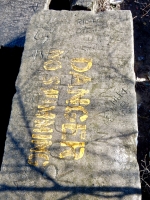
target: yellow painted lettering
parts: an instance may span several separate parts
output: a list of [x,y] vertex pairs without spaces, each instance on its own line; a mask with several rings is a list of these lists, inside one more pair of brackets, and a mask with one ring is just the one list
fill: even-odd
[[[79,58],[75,58],[71,60],[71,65],[72,69],[73,69],[78,72],[85,72],[89,70],[92,66],[92,59]],[[80,64],[82,66],[78,67],[80,66],[76,66]],[[83,64],[86,63],[86,66]]]
[[82,105],[89,105],[90,104],[90,100],[88,99],[82,99],[80,98],[84,96],[84,95],[89,93],[89,90],[81,89],[74,90],[70,89],[68,89],[68,94],[76,94],[73,96],[68,100],[66,100],[66,104]]
[[[59,143],[62,145],[60,146],[65,146],[70,148],[60,153],[59,156],[60,158],[73,157],[74,157],[75,160],[81,159],[82,158],[84,154],[84,149],[85,151],[84,146],[85,148],[85,143],[83,142],[67,141]],[[79,153],[76,152],[77,149],[79,149]]]
[[55,51],[51,51],[48,57],[48,62],[47,60],[44,64],[44,69],[47,70],[54,71],[52,70],[57,70],[61,68],[62,68],[61,62],[59,61],[60,57],[60,55],[64,52],[59,50],[53,50]]
[[35,144],[35,147],[30,149],[30,152],[48,152],[48,149],[47,148],[51,145],[47,144],[44,144],[46,143],[42,144],[38,143],[39,144]]
[[55,106],[51,106],[43,105],[38,105],[38,109],[41,109],[40,112],[43,111],[43,112],[47,111],[51,111],[51,110],[55,109]]
[[82,74],[77,73],[72,71],[70,71],[70,74],[73,75],[74,81],[75,82],[71,85],[81,85],[86,84],[86,83],[91,81],[91,77],[90,79],[89,77]]
[[58,99],[58,95],[46,95],[46,97],[56,99]]
[[84,125],[78,124],[77,126],[77,130],[80,130],[81,132],[81,139],[85,139],[86,135],[86,125]]
[[50,52],[48,56],[48,58],[50,58],[54,59],[60,57],[60,55],[64,53],[64,51],[58,50],[54,50],[50,51]]
[[74,124],[62,124],[62,139],[65,140],[66,140],[67,132],[67,130],[71,130],[70,131],[72,135],[76,135],[78,131],[80,131],[80,135],[81,139],[85,139],[86,133],[86,125]]
[[50,99],[44,99],[42,102],[42,103],[47,104],[56,104],[57,102],[57,101],[53,99],[49,100]]
[[67,113],[65,113],[64,116],[66,119],[67,120],[71,122],[75,122],[76,120],[76,113],[71,113],[70,115]]
[[54,99],[58,98],[58,95],[59,91],[54,89],[44,90],[43,88],[42,90],[44,93],[46,97],[51,98],[56,98]]
[[44,127],[49,126],[54,124],[54,121],[46,120],[42,119],[44,120],[40,119],[42,120],[36,120],[34,121],[35,125],[35,127]]
[[46,135],[42,134],[32,134],[32,138],[35,139],[46,140],[50,140],[52,137],[52,135],[48,135],[44,134]]
[[44,159],[45,160],[42,165],[45,166],[48,164],[49,164],[49,156],[47,154],[43,153],[38,153],[36,154],[30,154],[28,158],[28,162],[30,165],[37,166],[39,165],[37,161],[36,161],[38,157]]
[[48,164],[49,164],[49,156],[47,154],[43,153],[39,153],[37,154],[39,158],[45,159],[45,160],[42,165],[45,166]]
[[46,140],[31,140],[31,143],[38,145],[45,145],[49,146],[52,145],[52,141]]
[[71,113],[69,112],[76,111],[81,111],[85,114],[81,116],[80,119],[81,122],[86,121],[88,117],[88,113],[86,109],[85,108],[81,106],[77,106],[71,107],[67,106],[65,110],[65,117],[68,117],[68,120],[70,118],[69,114]]
[[77,125],[75,124],[62,124],[62,139],[65,140],[66,140],[67,129],[69,129],[70,130],[72,135],[75,135],[76,133]]
[[54,89],[44,90],[43,88],[42,90],[46,96],[49,95],[58,95],[59,91]]
[[47,127],[41,126],[41,127],[33,129],[33,132],[42,133],[53,133],[53,129]]
[[53,83],[54,84],[59,84],[60,83],[60,79],[57,77],[53,77],[47,80],[44,78],[43,77],[43,82],[45,85],[49,85]]
[[[47,70],[52,70],[50,71],[54,70],[52,71],[62,68],[61,62],[60,61],[49,59],[51,60],[46,61],[44,64],[44,69]],[[52,65],[52,66],[51,67],[51,65]]]
[[37,167],[38,166],[38,162],[36,160],[36,155],[34,154],[30,154],[28,158],[28,164],[32,165]]
[[40,111],[38,111],[38,113],[36,115],[37,118],[48,119],[53,119],[57,116],[56,115],[48,112],[48,111],[40,113]]

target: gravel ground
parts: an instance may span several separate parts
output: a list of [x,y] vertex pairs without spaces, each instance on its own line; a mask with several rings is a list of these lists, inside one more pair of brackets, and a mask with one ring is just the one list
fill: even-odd
[[142,186],[142,200],[150,200],[150,171],[149,160],[150,132],[150,0],[125,0],[121,5],[121,10],[131,10],[133,16],[134,28],[134,39],[135,61],[135,71],[137,79],[136,87],[137,95],[138,117],[139,138],[138,139],[138,153],[137,157],[140,169],[141,180]]

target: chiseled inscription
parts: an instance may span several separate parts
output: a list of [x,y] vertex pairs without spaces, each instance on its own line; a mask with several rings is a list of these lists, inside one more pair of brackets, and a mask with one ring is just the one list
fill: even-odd
[[125,95],[127,94],[127,90],[123,88],[121,90],[115,93],[114,97],[110,100],[111,106],[109,108],[109,112],[112,114],[109,114],[105,112],[104,113],[104,123],[107,124],[110,122],[114,122],[112,121],[116,120],[111,117],[114,112],[116,112],[116,105],[123,109],[125,105],[126,105],[126,109],[127,111],[127,106],[124,102],[121,101],[120,103],[120,101],[124,96]]
[[[91,81],[91,78],[85,75],[84,72],[85,72],[91,69],[92,65],[92,59],[80,58],[75,58],[71,60],[71,66],[73,71],[69,71],[72,76],[73,81],[72,85],[68,85],[68,89],[67,91],[70,96],[70,99],[67,99],[66,102],[67,105],[65,111],[64,116],[67,122],[68,123],[62,124],[62,140],[61,145],[62,147],[66,147],[66,150],[65,150],[58,155],[62,159],[68,157],[73,157],[73,159],[77,160],[82,158],[84,154],[85,148],[85,144],[84,140],[86,139],[86,121],[88,117],[88,110],[87,112],[86,106],[90,104],[90,100],[82,97],[89,93],[89,90],[84,89],[84,86],[86,84]],[[71,133],[73,141],[68,141],[67,139],[68,133]],[[73,137],[77,135],[79,135],[79,141],[75,141]],[[76,89],[75,86],[82,86],[83,88],[81,89]],[[79,117],[80,123],[76,123],[77,119],[77,117]]]
[[[56,115],[52,112],[55,110],[55,106],[59,93],[60,92],[56,89],[57,87],[53,88],[52,84],[54,84],[57,86],[60,82],[59,78],[57,77],[52,77],[48,80],[46,80],[44,76],[43,78],[43,85],[48,85],[50,89],[41,88],[41,92],[45,100],[44,100],[42,105],[38,105],[38,110],[35,116],[36,118],[34,121],[34,127],[32,131],[33,132],[32,137],[31,143],[32,143],[34,147],[30,149],[30,154],[28,158],[28,163],[31,165],[38,166],[40,165],[45,166],[50,163],[49,162],[50,158],[49,157],[49,152],[48,148],[52,145],[52,140],[51,142],[53,132],[53,128],[55,120]],[[63,52],[64,51],[55,50],[51,51],[48,57],[48,61],[45,62],[43,67],[45,68],[43,69],[50,71],[54,70],[58,70],[63,67],[62,66],[60,61],[59,60],[60,56]],[[40,158],[41,162],[39,164],[39,160]]]
[[51,70],[49,71],[53,70],[56,70],[62,68],[61,62],[59,61],[60,55],[64,52],[59,50],[53,50],[55,51],[51,51],[48,57],[48,62],[47,60],[44,64],[44,69],[47,70]]
[[[84,85],[88,84],[91,80],[91,78],[84,74],[86,72],[91,69],[92,65],[92,59],[86,58],[72,58],[71,61],[71,66],[72,70],[68,73],[72,75],[72,84],[68,85],[68,89],[67,91],[70,96],[70,98],[66,100],[66,106],[64,115],[64,119],[68,122],[62,125],[62,134],[60,146],[66,149],[59,154],[59,158],[64,159],[67,157],[71,157],[76,160],[80,159],[83,157],[85,149],[86,129],[86,121],[88,117],[88,112],[86,106],[90,104],[90,99],[83,97],[90,92],[86,88],[85,90]],[[49,148],[52,144],[51,138],[52,140],[53,129],[55,121],[56,116],[54,112],[59,94],[58,86],[60,83],[60,79],[57,77],[52,77],[48,80],[43,77],[42,79],[43,87],[40,94],[42,94],[44,98],[43,104],[37,106],[38,110],[35,116],[34,125],[31,143],[33,144],[33,148],[30,149],[30,154],[28,158],[28,163],[35,166],[40,166],[38,165],[46,166],[50,161],[49,153]],[[60,59],[60,55],[63,54],[63,51],[58,50],[54,50],[49,53],[48,60],[44,64],[44,69],[48,71],[59,70],[62,66]],[[79,136],[79,141],[72,138],[72,142],[67,140],[67,135],[68,131],[71,133],[72,137]],[[77,123],[77,118],[79,118],[80,123]],[[77,89],[77,86],[83,87],[83,88]],[[43,86],[49,86],[48,89]]]

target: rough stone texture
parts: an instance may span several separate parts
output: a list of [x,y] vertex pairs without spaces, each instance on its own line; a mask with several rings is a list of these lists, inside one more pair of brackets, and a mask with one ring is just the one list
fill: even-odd
[[24,46],[25,36],[26,30],[32,15],[36,12],[44,8],[45,3],[49,0],[42,0],[16,0],[0,0],[0,45],[13,47],[14,46]]
[[79,8],[83,10],[87,10],[86,9],[94,11],[94,13],[95,13],[107,10],[107,11],[110,10],[116,10],[121,7],[118,6],[116,7],[111,6],[114,5],[120,4],[124,1],[122,0],[70,0],[71,6],[71,10],[79,10]]
[[91,9],[92,7],[92,2],[94,1],[90,0],[70,0],[71,4],[71,7],[78,6],[83,6],[83,7]]
[[[32,18],[27,34],[25,48],[23,55],[21,68],[19,74],[16,84],[17,92],[13,99],[12,109],[5,147],[5,151],[0,176],[0,183],[1,199],[29,200],[68,199],[74,200],[79,199],[104,200],[109,199],[116,200],[120,199],[125,200],[140,200],[140,183],[136,153],[137,129],[136,98],[134,85],[135,83],[135,77],[133,67],[134,58],[133,45],[133,32],[132,17],[130,11],[105,12],[94,15],[92,12],[82,11],[78,12],[60,11],[42,11]],[[79,142],[74,144],[81,147],[74,148],[73,142]],[[83,94],[76,95],[82,89]],[[45,136],[50,139],[41,139]],[[74,128],[70,130],[71,124]],[[40,140],[36,138],[40,136]]]

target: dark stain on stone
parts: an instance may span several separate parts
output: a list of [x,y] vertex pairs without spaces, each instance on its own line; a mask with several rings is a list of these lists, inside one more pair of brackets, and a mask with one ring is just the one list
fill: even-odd
[[90,11],[90,9],[86,7],[77,5],[76,5],[72,7],[72,11],[82,10],[89,11]]
[[52,0],[50,4],[49,9],[58,10],[70,10],[70,4],[69,0]]

